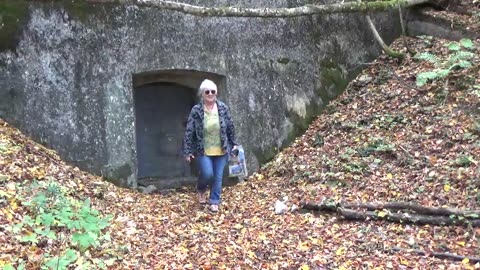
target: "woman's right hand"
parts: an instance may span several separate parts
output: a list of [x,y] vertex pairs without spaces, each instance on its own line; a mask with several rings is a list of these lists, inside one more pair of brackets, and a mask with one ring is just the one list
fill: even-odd
[[194,157],[194,155],[190,154],[192,155],[189,155],[185,157],[186,161],[190,163],[191,161]]

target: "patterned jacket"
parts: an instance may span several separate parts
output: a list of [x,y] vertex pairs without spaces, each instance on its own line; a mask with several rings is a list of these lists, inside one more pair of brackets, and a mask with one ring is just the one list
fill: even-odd
[[[183,145],[183,153],[185,157],[192,154],[197,155],[204,155],[204,107],[202,102],[201,102],[193,107],[189,115],[186,127]],[[238,145],[236,141],[235,130],[234,124],[231,117],[229,109],[226,104],[218,100],[216,101],[220,124],[220,140],[222,148],[227,154],[234,145]]]

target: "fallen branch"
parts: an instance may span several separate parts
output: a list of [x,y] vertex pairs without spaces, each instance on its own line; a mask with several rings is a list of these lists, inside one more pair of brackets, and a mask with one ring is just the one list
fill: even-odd
[[[318,211],[336,212],[348,220],[382,220],[401,223],[409,223],[421,225],[431,224],[432,225],[459,225],[476,227],[480,227],[479,211],[465,211],[449,208],[438,208],[426,207],[419,205],[405,202],[385,203],[380,203],[376,204],[370,203],[336,204],[328,203],[314,204],[305,202],[300,204],[303,209]],[[407,210],[410,212],[404,213],[393,213],[389,211],[382,211],[386,209],[389,210]],[[368,211],[354,210],[360,208],[366,209]]]
[[312,209],[309,210],[315,210],[319,211],[326,210],[335,211],[339,208],[343,208],[354,209],[363,208],[370,211],[389,209],[390,210],[410,210],[419,214],[439,216],[447,216],[449,217],[453,215],[472,219],[480,219],[480,211],[462,210],[453,208],[439,207],[428,207],[413,203],[407,202],[399,202],[377,203],[342,203],[337,205],[330,203],[326,203],[314,204],[305,202],[301,205]]
[[388,203],[361,203],[341,204],[346,208],[364,208],[371,211],[376,210],[388,209],[395,210],[410,210],[419,214],[433,215],[438,216],[449,216],[453,215],[458,216],[470,218],[480,218],[480,211],[465,211],[458,209],[439,207],[426,207],[418,204],[406,202],[390,202]]
[[420,225],[436,225],[440,226],[459,225],[469,226],[476,227],[480,227],[480,220],[462,219],[451,218],[443,216],[433,216],[413,214],[403,213],[385,213],[381,214],[376,212],[371,211],[367,211],[363,212],[344,208],[339,208],[339,212],[345,219],[350,220],[383,220],[400,223],[410,223]]
[[169,1],[159,0],[85,0],[91,3],[114,3],[135,5],[141,7],[148,7],[175,11],[197,16],[214,17],[251,17],[278,18],[295,17],[319,14],[348,13],[374,11],[385,11],[393,9],[399,6],[405,8],[429,2],[429,0],[397,0],[365,2],[358,3],[354,1],[350,2],[322,5],[307,5],[290,8],[253,8],[231,7],[204,7]]
[[397,247],[395,247],[390,249],[391,251],[398,252],[403,252],[414,253],[420,255],[426,256],[430,256],[442,259],[449,259],[459,261],[463,261],[464,259],[468,259],[470,263],[476,263],[480,262],[480,258],[476,257],[472,257],[457,255],[449,253],[430,252],[426,252],[422,250],[416,249],[408,249]]

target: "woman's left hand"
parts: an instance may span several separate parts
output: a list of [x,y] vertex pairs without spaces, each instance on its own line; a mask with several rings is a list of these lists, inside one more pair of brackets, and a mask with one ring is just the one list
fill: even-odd
[[232,156],[236,156],[238,153],[239,152],[235,153],[235,149],[236,151],[238,148],[238,146],[236,145],[234,145],[230,152]]

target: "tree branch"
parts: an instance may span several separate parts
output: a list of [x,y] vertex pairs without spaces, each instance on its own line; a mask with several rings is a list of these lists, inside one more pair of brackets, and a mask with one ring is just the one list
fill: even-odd
[[346,13],[374,11],[384,11],[396,8],[400,6],[405,8],[420,4],[429,2],[429,0],[393,0],[383,1],[363,2],[359,3],[355,1],[351,2],[321,5],[307,5],[291,8],[253,8],[231,7],[204,7],[169,1],[159,0],[85,0],[91,3],[114,3],[127,4],[145,7],[157,8],[166,10],[170,10],[197,16],[214,17],[249,17],[278,18],[295,17],[319,14]]
[[369,26],[375,38],[380,45],[388,56],[399,59],[399,60],[403,60],[405,56],[403,53],[395,51],[385,44],[383,40],[376,29],[369,15],[366,15],[366,19]]
[[397,247],[395,247],[390,249],[392,251],[399,252],[403,252],[414,253],[420,255],[426,256],[430,256],[442,259],[449,259],[459,261],[461,261],[465,259],[468,259],[470,263],[475,263],[480,262],[480,258],[476,257],[470,257],[464,256],[448,253],[431,252],[431,253],[423,251],[424,250],[414,249],[408,249]]
[[400,23],[402,31],[402,37],[404,44],[405,48],[406,46],[407,51],[411,56],[415,55],[415,53],[409,46],[406,37],[406,29],[403,17],[402,8],[399,4],[398,7],[398,8]]
[[458,209],[438,207],[427,207],[417,204],[406,202],[390,202],[386,203],[363,203],[341,204],[346,208],[364,208],[371,211],[376,210],[388,209],[395,210],[411,210],[419,214],[434,215],[449,216],[451,215],[469,217],[475,217],[480,218],[480,211],[463,211]]
[[[348,220],[383,220],[402,223],[441,225],[459,225],[476,227],[480,227],[480,211],[463,211],[458,209],[446,208],[425,207],[417,204],[402,202],[380,203],[376,204],[370,203],[349,203],[342,204],[326,203],[314,204],[306,202],[302,202],[301,207],[308,210],[336,212]],[[394,210],[407,210],[410,212],[405,212],[393,213],[385,211],[381,214],[374,211],[380,211],[385,209]],[[357,208],[365,209],[370,211],[356,210],[353,209]]]
[[441,226],[456,225],[460,225],[476,227],[480,227],[480,220],[458,219],[453,219],[448,217],[442,216],[433,216],[413,214],[403,213],[388,213],[384,215],[380,216],[377,212],[369,211],[362,212],[344,208],[339,208],[338,211],[345,219],[352,220],[384,220],[393,222],[404,223],[411,223],[421,225],[436,225]]

